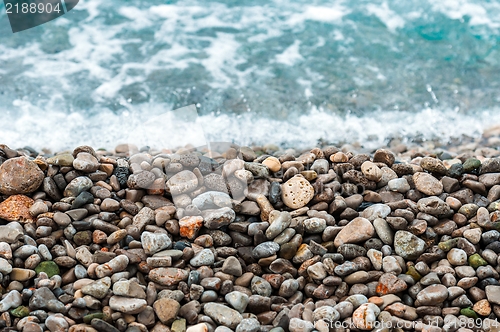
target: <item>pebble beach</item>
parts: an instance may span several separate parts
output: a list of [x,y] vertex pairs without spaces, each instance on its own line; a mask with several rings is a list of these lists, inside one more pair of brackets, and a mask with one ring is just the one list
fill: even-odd
[[396,142],[376,150],[364,151],[355,145],[317,147],[305,150],[281,149],[277,146],[241,147],[230,143],[218,150],[188,146],[172,150],[141,148],[123,143],[110,150],[81,146],[57,153],[0,145],[0,327],[1,331],[49,332],[215,332],[451,331],[500,331],[500,157],[498,128],[488,131],[481,140],[443,147],[432,144],[408,145]]

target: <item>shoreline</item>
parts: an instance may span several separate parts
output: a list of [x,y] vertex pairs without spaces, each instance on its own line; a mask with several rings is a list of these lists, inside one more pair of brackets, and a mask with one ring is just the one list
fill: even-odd
[[388,324],[408,330],[444,331],[474,321],[493,326],[489,331],[500,331],[495,323],[500,316],[500,291],[498,255],[500,251],[500,190],[499,127],[485,131],[482,138],[438,148],[432,141],[421,145],[405,145],[394,140],[388,148],[362,153],[360,146],[327,146],[304,151],[284,150],[272,145],[254,148],[221,143],[209,156],[189,146],[178,150],[142,151],[134,145],[120,144],[112,152],[80,146],[69,152],[45,156],[26,149],[14,150],[0,144],[0,269],[3,298],[0,304],[0,327],[7,331],[140,331],[295,332],[360,330],[389,331]]

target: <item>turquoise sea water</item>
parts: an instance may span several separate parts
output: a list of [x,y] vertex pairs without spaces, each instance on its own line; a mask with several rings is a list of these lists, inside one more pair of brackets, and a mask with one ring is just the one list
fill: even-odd
[[[276,143],[285,146],[313,146],[319,141],[333,143],[360,141],[366,147],[382,145],[396,137],[406,140],[447,139],[464,135],[477,137],[485,127],[500,123],[500,2],[483,0],[355,1],[298,0],[250,1],[234,0],[126,1],[82,0],[71,12],[51,22],[13,35],[3,6],[0,12],[0,142],[16,147],[27,145],[62,150],[82,143],[108,147],[124,142],[155,146],[180,144],[199,134],[205,139],[250,144]],[[168,111],[195,104],[190,110],[191,119],[173,115]]]

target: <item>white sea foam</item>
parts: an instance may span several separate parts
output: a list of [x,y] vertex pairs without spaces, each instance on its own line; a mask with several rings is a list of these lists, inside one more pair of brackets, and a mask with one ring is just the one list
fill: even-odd
[[294,43],[287,48],[281,53],[276,55],[276,61],[279,63],[286,64],[284,65],[292,66],[298,62],[304,59],[301,55],[300,52],[300,44],[301,44],[299,40],[295,40]]
[[492,28],[500,28],[500,3],[494,1],[490,2],[483,2],[477,3],[477,1],[469,0],[445,0],[441,1],[432,2],[433,9],[442,13],[453,19],[462,19],[466,16],[470,17],[470,25],[486,25]]
[[375,4],[369,4],[367,7],[369,13],[374,15],[378,17],[387,27],[391,32],[395,32],[396,29],[403,28],[405,24],[405,20],[400,16],[392,10],[388,6],[387,2],[383,2],[380,6]]
[[227,114],[197,116],[194,106],[173,112],[161,111],[166,105],[151,106],[152,109],[138,109],[131,113],[116,114],[109,111],[101,111],[88,118],[79,113],[67,114],[50,110],[40,117],[41,110],[26,102],[16,101],[15,106],[19,111],[14,114],[6,114],[3,119],[10,124],[0,130],[0,142],[16,148],[26,145],[39,149],[48,148],[55,150],[69,149],[81,144],[89,144],[95,147],[113,148],[118,143],[132,143],[139,146],[166,147],[171,148],[188,144],[199,146],[204,145],[206,141],[219,142],[230,142],[245,145],[273,143],[286,147],[308,148],[316,145],[320,141],[334,144],[359,142],[367,149],[383,146],[391,139],[395,137],[410,141],[416,138],[420,140],[439,140],[445,143],[448,139],[462,136],[479,137],[484,129],[496,123],[500,123],[500,110],[492,110],[473,115],[463,115],[452,110],[424,109],[417,113],[407,112],[375,112],[362,116],[349,115],[343,116],[332,114],[326,111],[313,108],[310,112],[292,118],[288,121],[265,118],[251,112],[243,115]]
[[288,20],[288,24],[292,25],[303,24],[307,20],[323,22],[338,22],[343,17],[350,12],[348,9],[339,3],[328,6],[308,6],[302,11],[298,13],[292,15]]

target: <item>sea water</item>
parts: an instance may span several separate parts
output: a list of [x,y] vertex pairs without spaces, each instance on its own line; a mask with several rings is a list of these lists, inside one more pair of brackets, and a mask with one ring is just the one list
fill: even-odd
[[148,0],[82,0],[74,9],[58,19],[19,33],[12,34],[4,7],[0,11],[0,142],[15,148],[26,146],[59,150],[83,144],[108,148],[126,142],[144,146],[161,147],[203,140],[233,142],[242,145],[274,143],[283,147],[310,147],[320,143],[339,144],[357,142],[367,148],[381,146],[394,139],[405,141],[439,140],[443,142],[462,137],[479,137],[484,129],[500,122],[500,2],[481,0],[342,1],[338,0],[188,0],[170,1]]

